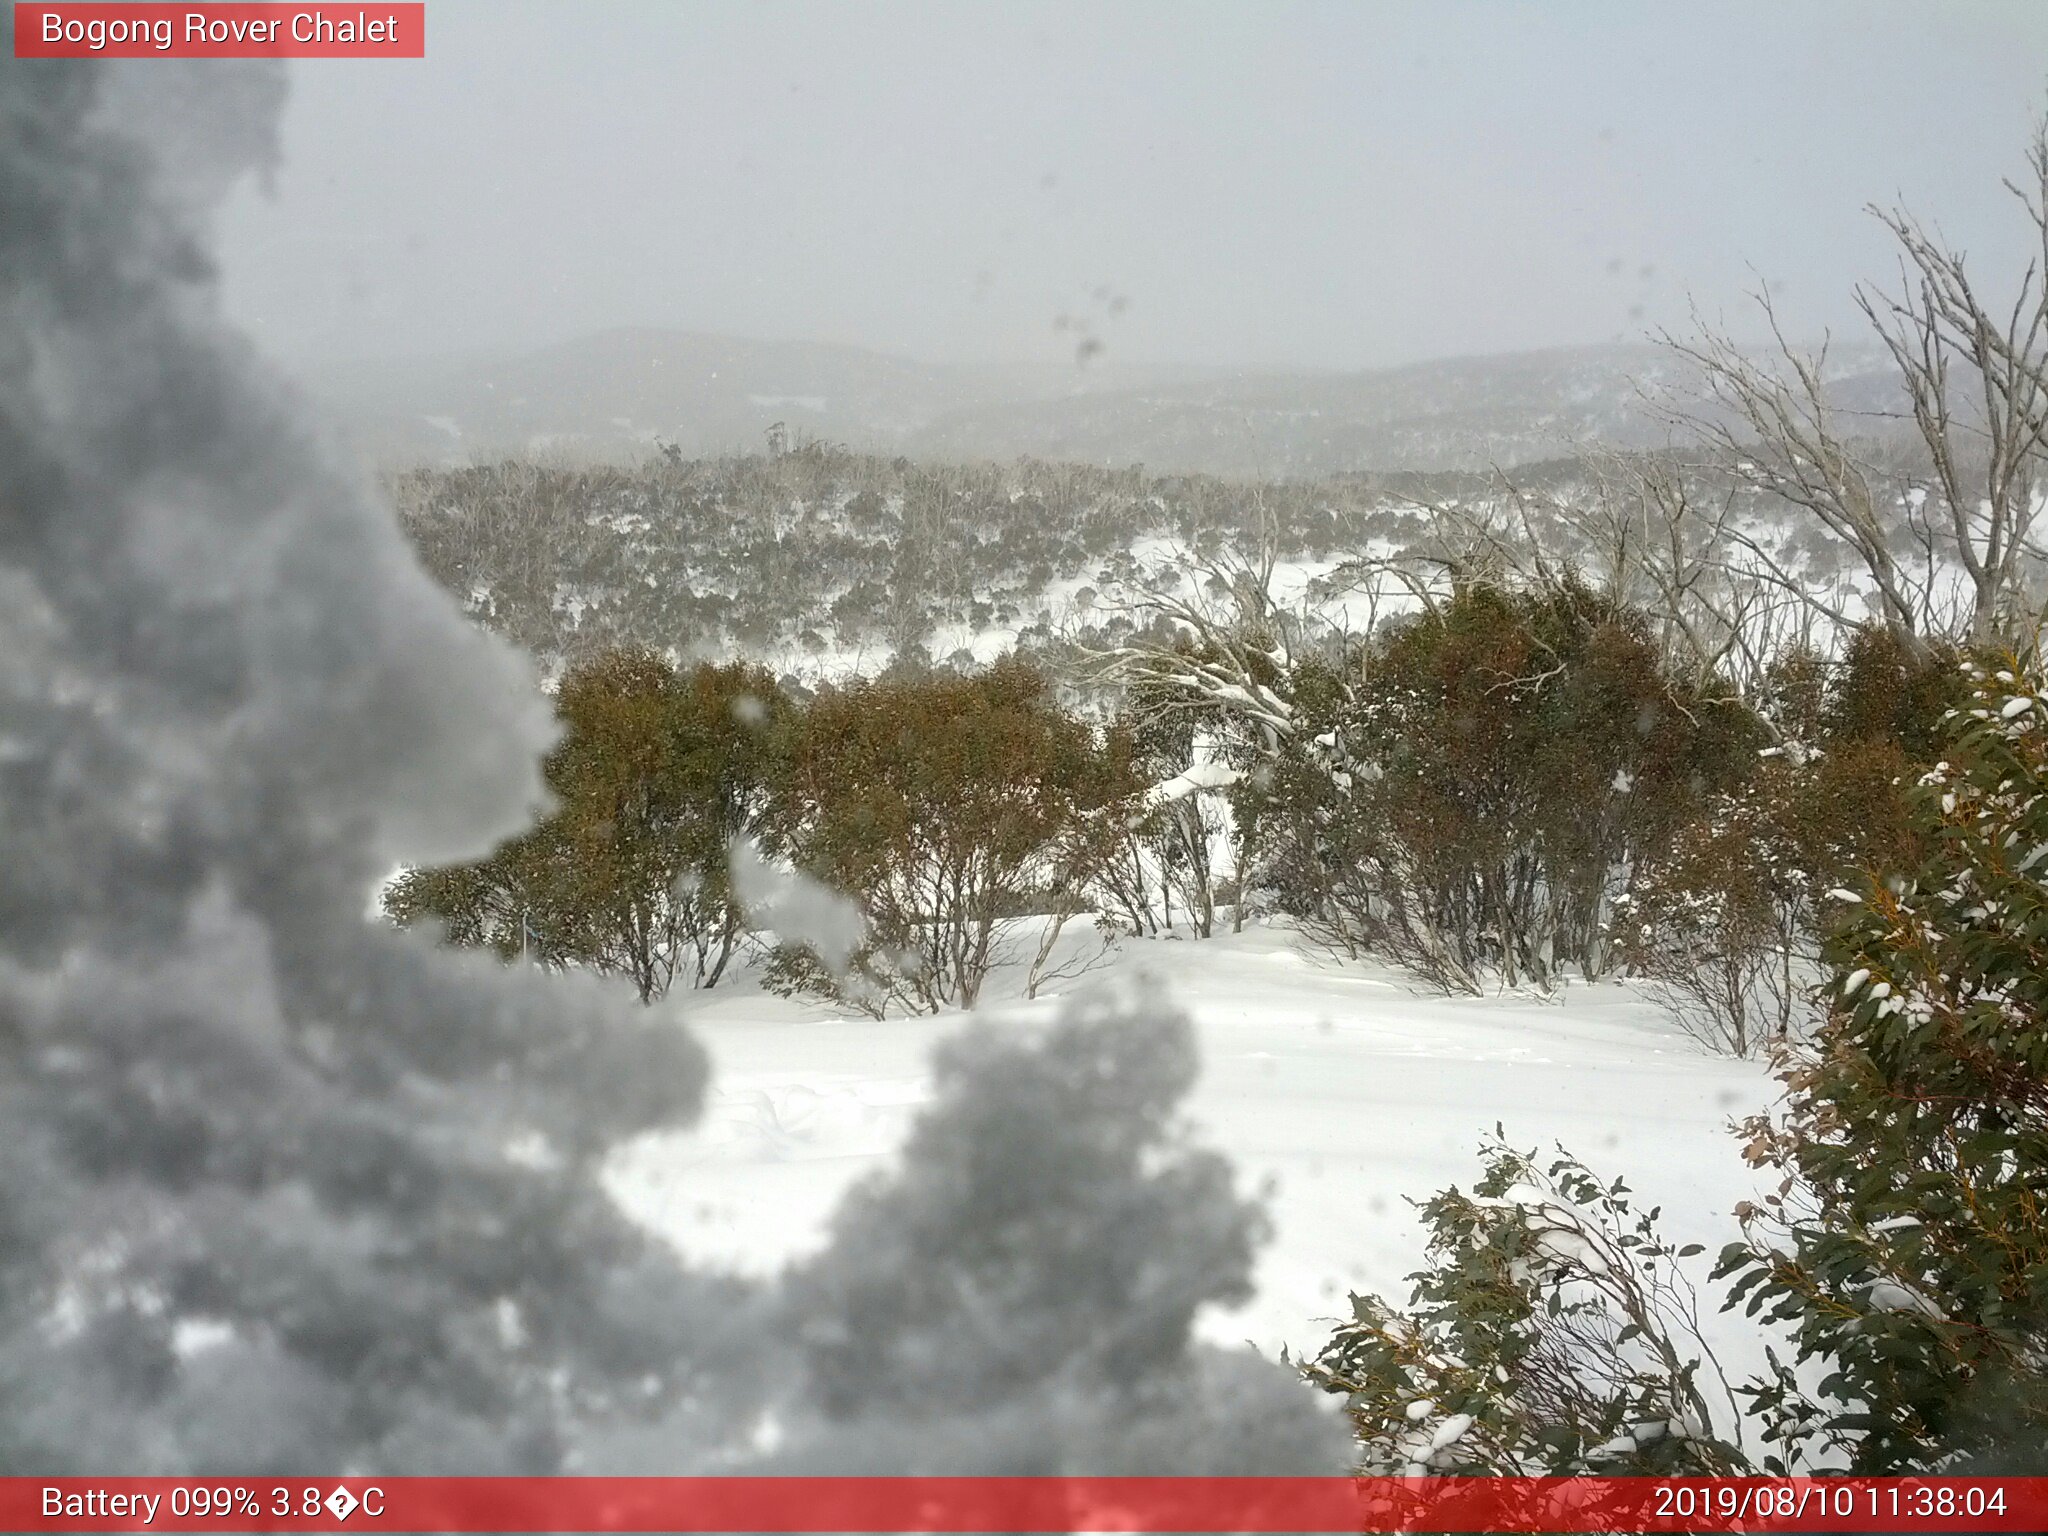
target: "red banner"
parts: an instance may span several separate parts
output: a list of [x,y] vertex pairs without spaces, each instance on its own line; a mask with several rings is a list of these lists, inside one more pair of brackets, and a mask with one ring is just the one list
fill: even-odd
[[236,58],[259,57],[334,58],[423,58],[425,50],[425,4],[357,0],[355,4],[202,3],[185,5],[157,3],[25,3],[14,4],[14,53],[17,58]]
[[1400,1531],[1602,1532],[2014,1532],[2048,1530],[2048,1478],[1687,1479],[1099,1478],[879,1478],[867,1477],[228,1479],[210,1482],[189,1478],[15,1478],[0,1479],[0,1528],[10,1531],[407,1532],[1129,1532],[1388,1533]]

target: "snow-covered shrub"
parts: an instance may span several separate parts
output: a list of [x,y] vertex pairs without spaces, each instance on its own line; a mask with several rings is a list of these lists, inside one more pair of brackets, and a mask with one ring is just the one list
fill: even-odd
[[1142,679],[1129,688],[1113,731],[1148,787],[1113,855],[1097,872],[1105,909],[1129,932],[1151,935],[1176,930],[1176,914],[1194,938],[1209,938],[1214,932],[1222,880],[1218,854],[1236,829],[1230,799],[1244,775],[1228,761],[1219,717],[1213,707],[1192,707],[1150,679]]
[[1786,1105],[1745,1125],[1751,1162],[1783,1171],[1783,1185],[1760,1208],[1744,1207],[1745,1240],[1724,1250],[1718,1272],[1737,1277],[1730,1300],[1795,1329],[1800,1356],[1827,1363],[1816,1397],[1803,1392],[1787,1367],[1748,1390],[1784,1465],[1828,1455],[1864,1472],[1890,1472],[1995,1459],[2004,1447],[2035,1454],[2048,1437],[2048,912],[2048,686],[2038,662],[1967,668],[1972,698],[1944,722],[1937,761],[1912,789],[1913,818],[1928,850],[1911,871],[1844,890],[1846,915],[1828,947],[1827,1018],[1814,1045],[1785,1057]]
[[1662,1475],[1729,1472],[1743,1468],[1736,1404],[1697,1328],[1695,1293],[1676,1263],[1701,1249],[1672,1250],[1656,1231],[1657,1211],[1637,1212],[1622,1181],[1603,1183],[1562,1150],[1545,1166],[1498,1138],[1483,1148],[1485,1171],[1471,1193],[1446,1190],[1421,1206],[1429,1228],[1428,1266],[1417,1274],[1408,1309],[1354,1295],[1354,1316],[1303,1369],[1316,1386],[1345,1396],[1367,1474]]

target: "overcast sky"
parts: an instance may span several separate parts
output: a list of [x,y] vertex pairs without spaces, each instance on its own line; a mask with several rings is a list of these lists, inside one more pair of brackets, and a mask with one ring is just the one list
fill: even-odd
[[286,358],[519,349],[611,325],[646,324],[764,337],[844,341],[933,360],[1053,359],[1092,332],[1120,362],[1360,368],[1436,356],[1624,339],[1684,319],[1687,297],[1730,315],[1754,268],[1780,290],[1802,328],[1850,324],[1848,286],[1889,266],[1865,202],[1902,196],[1988,264],[2021,253],[2026,233],[1998,178],[2019,171],[2028,121],[2048,97],[2048,3],[2008,3],[1595,4],[1314,3],[678,0],[671,3],[430,0],[426,60],[294,63],[282,169],[270,194],[239,197],[227,217],[226,274],[233,313]]

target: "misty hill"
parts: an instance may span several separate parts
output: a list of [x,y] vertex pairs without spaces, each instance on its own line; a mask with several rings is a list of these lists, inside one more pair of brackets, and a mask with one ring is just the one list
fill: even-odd
[[1463,470],[1557,458],[1586,443],[1642,448],[1663,441],[1662,424],[1644,407],[1635,380],[1651,386],[1675,382],[1678,373],[1667,353],[1643,345],[1453,359],[1361,373],[1234,376],[1184,385],[955,410],[917,435],[917,448],[935,458],[1030,456],[1095,463],[1138,463],[1169,472],[1197,471],[1258,479],[1308,477],[1366,469]]
[[[749,340],[675,331],[613,330],[507,359],[340,369],[312,381],[353,443],[379,464],[464,463],[550,448],[610,460],[643,458],[659,440],[694,458],[759,448],[772,425],[782,423],[793,442],[812,440],[932,463],[1021,458],[1265,480],[1372,471],[1472,470],[1555,459],[1587,446],[1650,447],[1666,441],[1666,426],[1642,393],[1684,389],[1683,367],[1666,351],[1646,345],[1582,348],[1445,360],[1370,372],[1270,374],[1065,367],[939,367],[850,346]],[[1844,404],[1863,409],[1883,402],[1885,372],[1869,349],[1839,353],[1834,371]]]
[[311,384],[337,414],[345,434],[381,463],[454,462],[554,446],[605,455],[646,454],[657,439],[678,443],[691,456],[759,446],[770,425],[781,420],[799,435],[880,443],[897,441],[962,398],[971,381],[909,361],[852,347],[736,339],[681,331],[634,329],[608,331],[516,356],[429,364],[357,365],[313,378]]

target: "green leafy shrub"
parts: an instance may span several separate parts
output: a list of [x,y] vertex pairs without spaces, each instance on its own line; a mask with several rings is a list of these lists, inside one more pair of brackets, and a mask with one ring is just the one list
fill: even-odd
[[1745,783],[1712,799],[1704,813],[1646,856],[1631,890],[1615,898],[1613,925],[1617,949],[1632,971],[1659,985],[1661,999],[1689,1034],[1717,1049],[1741,1056],[1808,1032],[1816,1013],[1812,997],[1824,974],[1821,951],[1821,897],[1855,868],[1899,868],[1914,856],[1904,784],[1912,768],[1896,744],[1881,740],[1852,740],[1818,754],[1776,755],[1760,763]]
[[[1963,668],[1970,694],[1930,739],[1940,757],[1903,793],[1902,841],[1873,852],[1885,874],[1825,893],[1844,915],[1825,945],[1825,1016],[1813,1040],[1779,1045],[1784,1103],[1740,1126],[1750,1163],[1781,1175],[1774,1193],[1736,1208],[1743,1236],[1722,1249],[1713,1278],[1732,1281],[1723,1304],[1791,1336],[1792,1358],[1767,1349],[1767,1373],[1727,1393],[1697,1326],[1691,1297],[1648,1215],[1633,1215],[1622,1184],[1603,1185],[1567,1156],[1538,1177],[1531,1158],[1493,1142],[1473,1195],[1450,1190],[1426,1204],[1430,1255],[1405,1312],[1368,1297],[1305,1372],[1323,1388],[1346,1394],[1368,1471],[1682,1473],[1757,1469],[1771,1474],[2035,1471],[2048,1436],[2048,689],[2038,660],[2002,664]],[[1859,803],[1837,784],[1845,818]]]
[[1656,1475],[1727,1473],[1745,1466],[1739,1448],[1718,1435],[1735,1433],[1740,1414],[1698,1330],[1695,1295],[1675,1261],[1700,1249],[1672,1251],[1656,1232],[1657,1211],[1637,1212],[1623,1182],[1603,1183],[1562,1150],[1547,1166],[1509,1147],[1497,1134],[1483,1149],[1484,1173],[1470,1194],[1448,1189],[1420,1206],[1429,1229],[1428,1266],[1416,1274],[1409,1309],[1399,1310],[1374,1297],[1353,1297],[1354,1316],[1304,1369],[1310,1382],[1346,1398],[1367,1474]]
[[1745,1055],[1812,1030],[1821,1015],[1815,993],[1824,978],[1822,896],[1859,870],[1911,868],[1922,853],[1905,791],[1920,768],[1933,761],[1942,715],[1959,697],[1962,676],[1952,653],[1911,654],[1887,631],[1858,632],[1833,661],[1801,648],[1774,663],[1758,703],[1777,738],[1738,782],[1706,798],[1702,812],[1645,852],[1630,890],[1616,899],[1612,925],[1617,949],[1631,970],[1657,984],[1664,1001],[1689,1034],[1718,1049]]
[[1824,1361],[1827,1372],[1810,1395],[1785,1365],[1749,1391],[1782,1466],[1827,1456],[1873,1474],[1925,1468],[2048,1443],[2048,995],[2048,704],[2038,663],[1969,668],[1968,706],[1947,716],[1937,742],[1941,757],[1913,789],[1913,817],[1928,849],[1912,873],[1861,885],[1831,941],[1827,1017],[1814,1047],[1786,1055],[1784,1108],[1746,1125],[1750,1161],[1784,1174],[1778,1193],[1742,1214],[1746,1238],[1724,1251],[1718,1272],[1735,1278],[1730,1303],[1794,1329],[1799,1358]]

